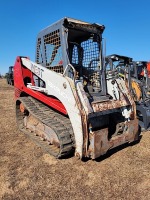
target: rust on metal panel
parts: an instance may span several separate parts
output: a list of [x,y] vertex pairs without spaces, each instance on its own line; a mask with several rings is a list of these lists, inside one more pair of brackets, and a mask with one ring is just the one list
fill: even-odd
[[89,139],[88,134],[88,130],[87,123],[88,125],[87,120],[87,116],[84,110],[83,112],[82,110],[81,115],[82,122],[83,132],[83,155],[86,156],[87,155],[88,143],[88,137]]
[[93,101],[92,105],[94,112],[98,112],[102,111],[107,110],[118,108],[125,106],[127,106],[127,104],[125,100],[115,100],[117,101],[113,100],[109,100],[109,101],[98,102],[94,103]]
[[66,19],[70,22],[72,22],[80,24],[86,24],[91,25],[87,22],[84,22],[80,20],[69,18]]
[[136,104],[132,96],[131,94],[130,96],[131,93],[128,87],[128,97],[130,102],[133,107],[134,116],[136,119]]
[[129,117],[132,119],[136,118],[136,105],[134,100],[128,87],[127,85],[127,93],[128,99],[132,107],[133,113],[130,114],[133,116]]
[[101,155],[105,154],[109,148],[108,137],[108,128],[104,128],[104,129],[99,130],[92,133],[91,132],[89,137],[90,143],[89,150],[88,153],[89,151],[89,156],[93,159],[94,159],[100,156]]
[[127,122],[121,123],[121,126],[126,127],[123,131],[124,132],[112,135],[111,139],[108,139],[108,128],[100,129],[102,130],[95,131],[89,134],[90,145],[89,148],[88,152],[88,156],[94,159],[104,154],[109,150],[128,142],[133,142],[133,141],[138,139],[138,120],[137,119]]
[[[81,116],[82,125],[83,141],[83,155],[81,156],[85,156],[87,155],[88,147],[88,137],[89,139],[88,132],[88,127],[87,116],[86,112],[83,107],[80,99],[76,90],[75,88],[73,91],[74,96],[76,100],[76,103],[79,109],[79,113],[80,111],[79,115]],[[68,78],[68,80],[71,86],[71,88],[74,88],[74,86],[71,81],[70,82]],[[78,151],[75,155],[78,157],[79,157]]]
[[[125,79],[126,90],[124,91],[125,90],[120,90],[122,91],[121,94],[122,92],[121,98],[125,99],[128,103],[132,106],[134,114],[134,118],[136,115],[136,105],[133,98],[131,94],[131,92],[129,88],[127,79]],[[118,82],[118,86],[120,89],[120,85]]]
[[78,93],[79,97],[80,98],[84,108],[87,115],[90,113],[93,113],[93,110],[90,104],[86,94],[83,88],[82,83],[79,82],[77,85],[78,90],[79,89]]

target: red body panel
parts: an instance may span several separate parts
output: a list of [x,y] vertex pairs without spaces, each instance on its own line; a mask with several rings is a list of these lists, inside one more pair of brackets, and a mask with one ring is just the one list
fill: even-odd
[[17,57],[16,60],[14,67],[14,81],[15,93],[15,97],[16,99],[20,97],[23,93],[23,92],[41,101],[42,102],[64,114],[67,114],[67,112],[63,104],[57,99],[53,97],[47,96],[44,94],[40,92],[32,90],[31,89],[26,87],[24,83],[24,79],[26,78],[30,78],[32,84],[34,85],[33,74],[30,70],[23,66],[21,62],[21,57]]

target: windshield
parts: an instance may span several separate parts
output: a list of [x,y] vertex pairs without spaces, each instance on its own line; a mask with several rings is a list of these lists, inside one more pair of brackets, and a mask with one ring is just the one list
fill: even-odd
[[85,30],[87,31],[73,29],[69,29],[68,34],[68,50],[69,60],[75,69],[77,73],[77,79],[83,80],[84,84],[85,91],[88,91],[88,93],[92,94],[92,92],[98,93],[100,92],[105,94],[106,93],[105,88],[105,76],[103,72],[102,61],[102,47],[101,42],[102,44],[102,38],[100,33],[94,33],[90,31]]
[[69,30],[68,40],[69,54],[69,58],[70,62],[74,67],[80,74],[80,76],[85,75],[89,76],[90,75],[95,71],[97,71],[101,68],[100,61],[101,43],[99,34],[94,33],[86,32],[79,30]]

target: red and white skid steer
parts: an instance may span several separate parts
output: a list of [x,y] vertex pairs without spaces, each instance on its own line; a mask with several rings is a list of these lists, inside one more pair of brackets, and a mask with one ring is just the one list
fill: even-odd
[[36,62],[32,62],[26,57],[17,57],[14,68],[14,80],[16,103],[16,110],[17,122],[20,129],[22,131],[52,155],[58,158],[65,157],[72,154],[80,158],[87,157],[94,159],[104,154],[110,149],[114,148],[123,144],[132,142],[138,139],[139,134],[138,123],[136,116],[136,109],[135,104],[131,96],[128,88],[123,80],[119,78],[106,77],[105,70],[105,59],[103,55],[102,40],[102,36],[105,26],[97,24],[92,24],[69,18],[64,18],[48,27],[40,32],[37,37]]

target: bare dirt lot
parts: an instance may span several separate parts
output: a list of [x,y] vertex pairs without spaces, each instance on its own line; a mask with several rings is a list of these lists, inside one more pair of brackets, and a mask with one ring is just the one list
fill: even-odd
[[20,132],[17,128],[15,120],[15,106],[13,86],[6,85],[6,79],[0,79],[0,199],[9,200],[17,200],[32,199],[36,200],[55,199],[66,199],[64,200],[73,199],[87,199],[85,200],[96,199],[100,200],[107,199],[127,199],[146,200],[150,199],[150,132],[143,133],[141,140],[138,144],[131,146],[127,146],[115,152],[109,152],[108,155],[96,161],[89,160],[84,162],[75,158],[76,157],[61,160],[57,160],[43,151],[41,148],[36,145]]

